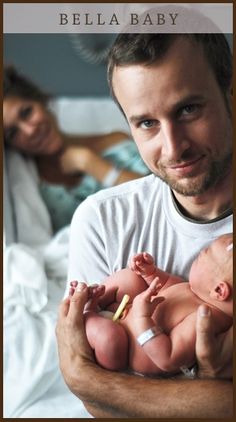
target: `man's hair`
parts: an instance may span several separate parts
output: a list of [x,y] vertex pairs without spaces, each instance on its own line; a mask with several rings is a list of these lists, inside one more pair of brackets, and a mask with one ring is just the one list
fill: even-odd
[[145,33],[135,34],[123,33],[118,35],[110,51],[108,58],[108,81],[113,98],[117,101],[112,84],[113,73],[116,66],[122,66],[135,65],[139,64],[149,66],[163,58],[176,39],[182,37],[189,40],[194,44],[198,44],[202,46],[206,58],[213,71],[220,88],[225,96],[230,87],[232,80],[232,55],[227,40],[223,34],[153,34]]
[[24,76],[17,72],[13,66],[7,66],[4,68],[3,87],[3,99],[10,97],[16,97],[27,100],[35,101],[41,103],[42,105],[46,105],[50,97],[49,95],[45,93],[39,88],[31,81]]

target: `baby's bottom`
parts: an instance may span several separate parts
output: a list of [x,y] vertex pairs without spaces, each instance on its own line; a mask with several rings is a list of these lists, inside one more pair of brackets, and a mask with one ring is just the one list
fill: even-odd
[[110,370],[121,370],[127,368],[128,364],[128,336],[123,326],[118,323],[104,317],[93,311],[89,311],[84,313],[86,333],[90,346],[93,348],[97,362],[103,367]]

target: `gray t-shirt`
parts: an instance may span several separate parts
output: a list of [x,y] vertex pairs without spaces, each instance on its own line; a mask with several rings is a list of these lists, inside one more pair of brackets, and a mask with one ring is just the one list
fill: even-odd
[[70,243],[68,281],[77,280],[89,283],[99,282],[106,276],[127,266],[130,257],[134,254],[142,251],[146,251],[153,255],[156,265],[164,270],[188,279],[189,270],[192,262],[201,249],[206,246],[219,236],[225,233],[232,232],[232,214],[217,221],[206,223],[197,223],[189,220],[179,213],[174,203],[170,188],[157,177],[150,175],[100,192],[91,196],[79,206],[75,213],[72,221]]

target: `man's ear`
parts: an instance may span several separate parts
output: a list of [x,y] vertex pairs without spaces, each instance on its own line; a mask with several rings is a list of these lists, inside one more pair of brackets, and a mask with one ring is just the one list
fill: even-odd
[[210,297],[214,299],[219,301],[223,301],[228,299],[231,293],[231,289],[230,285],[226,282],[222,281],[223,282],[219,282],[210,293]]

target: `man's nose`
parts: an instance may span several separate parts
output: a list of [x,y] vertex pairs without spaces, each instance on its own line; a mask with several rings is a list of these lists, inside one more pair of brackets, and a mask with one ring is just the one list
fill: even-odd
[[176,161],[180,159],[184,152],[189,148],[190,144],[187,138],[185,131],[179,122],[164,122],[161,127],[162,135],[162,151],[163,155],[165,155],[168,160]]

